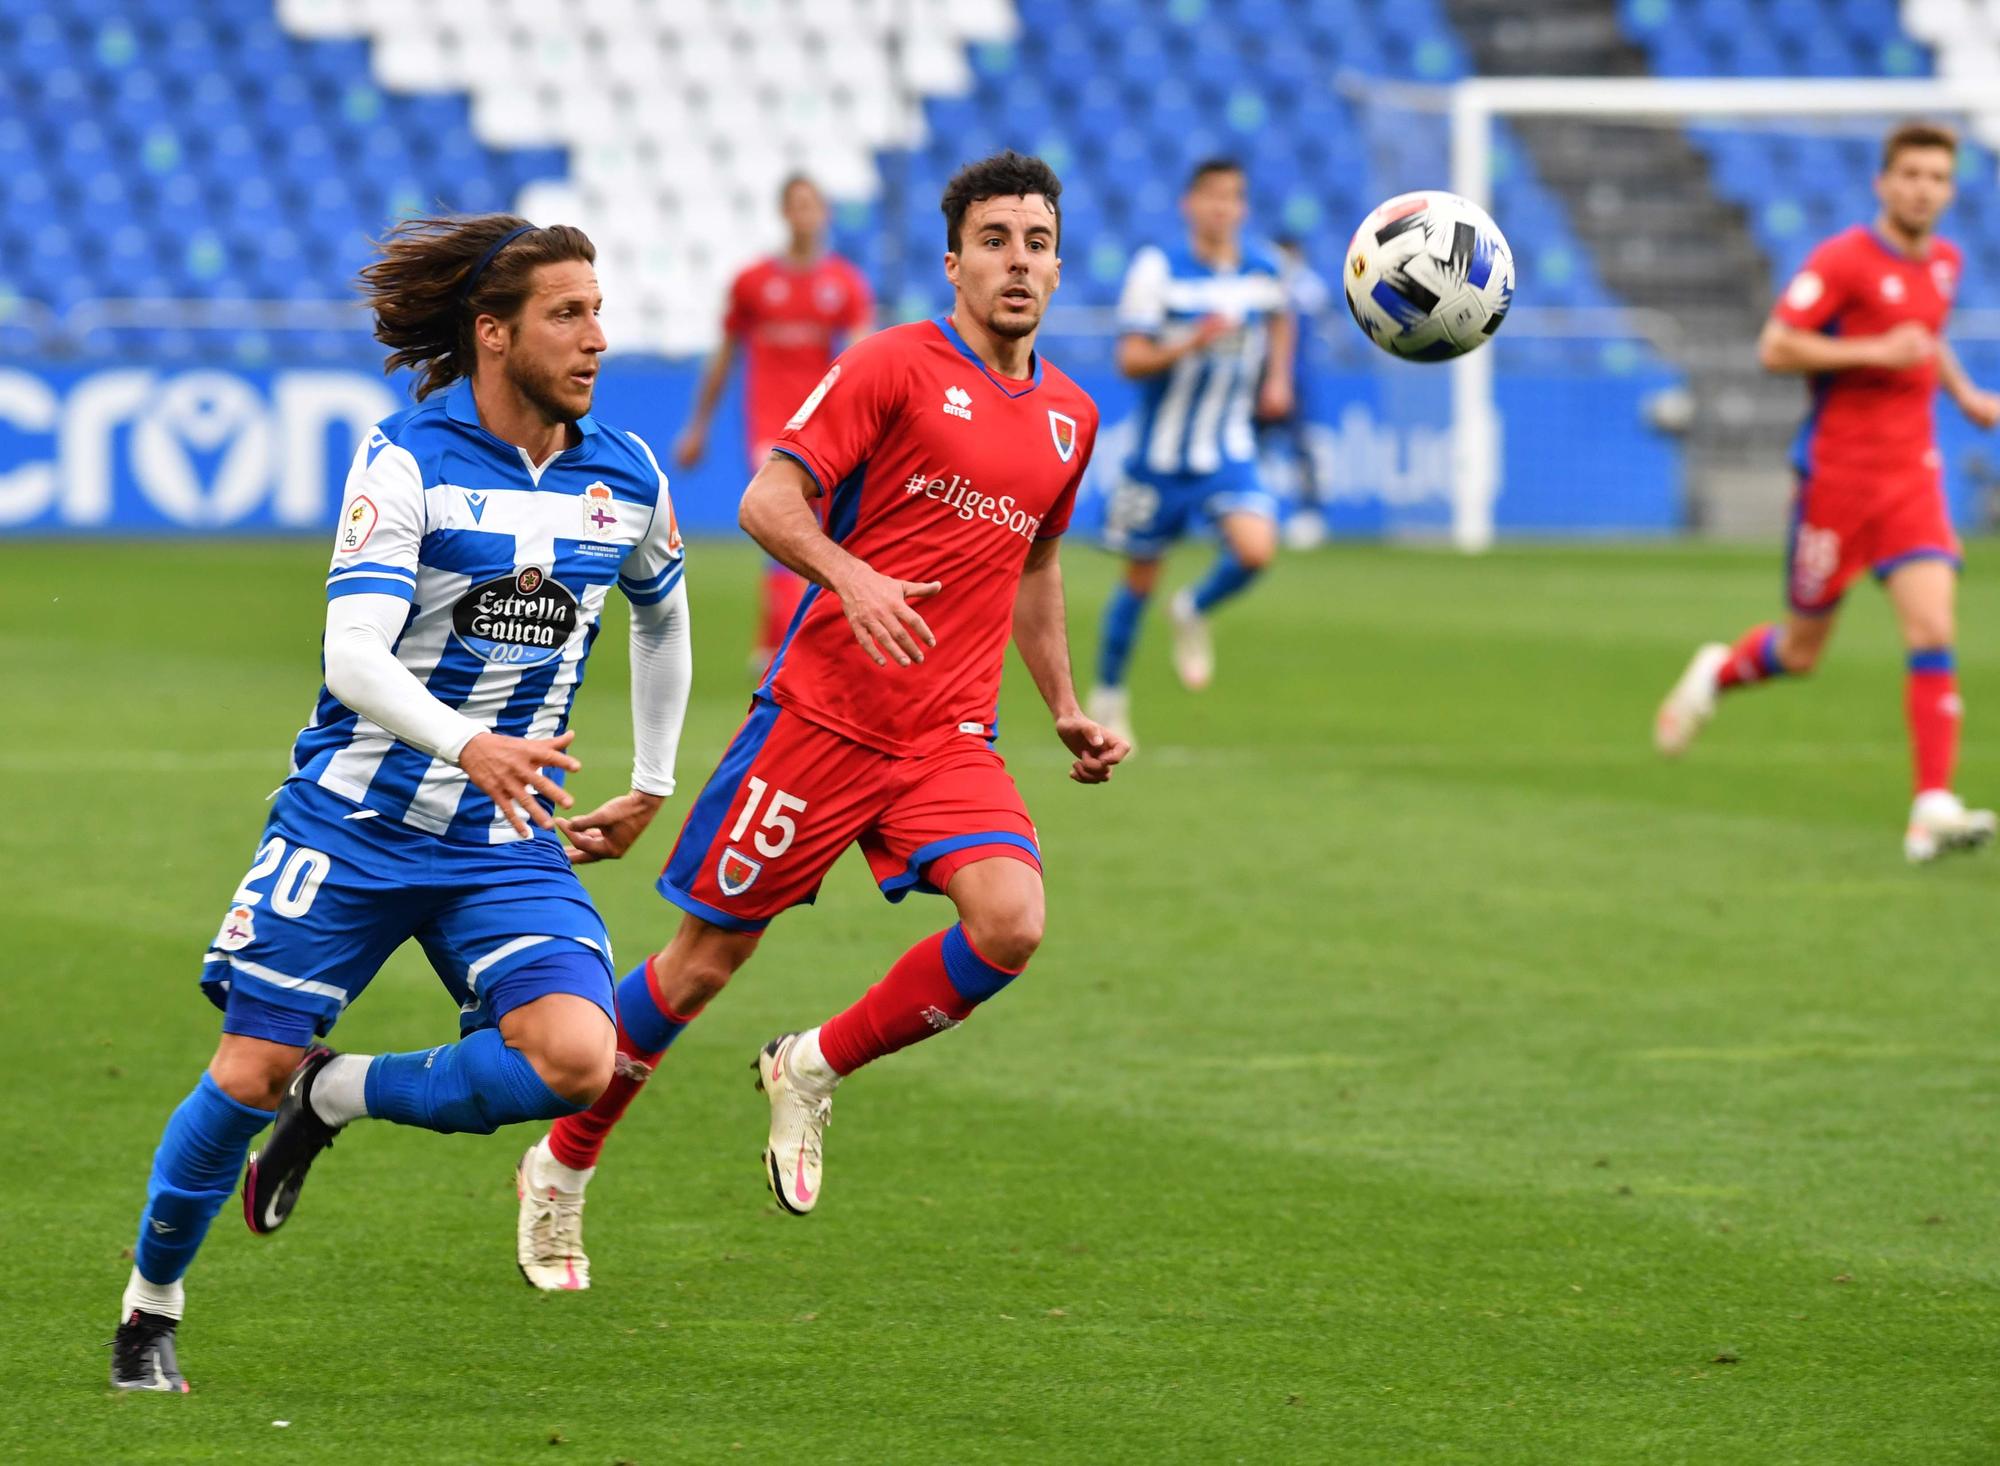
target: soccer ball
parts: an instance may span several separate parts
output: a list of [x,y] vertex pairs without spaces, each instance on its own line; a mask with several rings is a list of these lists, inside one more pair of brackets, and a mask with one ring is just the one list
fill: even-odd
[[1510,247],[1491,217],[1474,203],[1448,192],[1427,191],[1402,194],[1380,205],[1364,219],[1349,244],[1343,274],[1346,297],[1355,320],[1376,345],[1397,356],[1420,361],[1441,361],[1467,354],[1492,337],[1505,318],[1514,290],[1515,268]]

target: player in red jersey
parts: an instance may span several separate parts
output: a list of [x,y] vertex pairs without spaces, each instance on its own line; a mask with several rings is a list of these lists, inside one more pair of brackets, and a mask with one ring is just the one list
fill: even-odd
[[[840,340],[854,341],[872,329],[873,298],[865,278],[853,264],[827,250],[828,207],[818,187],[808,176],[792,175],[780,188],[780,206],[790,237],[785,251],[747,266],[731,283],[721,342],[709,360],[691,414],[672,450],[680,468],[693,469],[705,455],[709,428],[740,347],[745,356],[745,422],[750,472],[763,462],[790,417],[828,369]],[[770,662],[808,583],[780,562],[766,564],[754,661],[760,675]]]
[[1767,370],[1808,376],[1812,403],[1794,455],[1799,482],[1787,559],[1789,617],[1749,629],[1734,645],[1703,645],[1659,710],[1654,731],[1661,752],[1678,756],[1712,714],[1718,694],[1813,669],[1833,632],[1842,595],[1854,577],[1869,569],[1885,587],[1907,648],[1906,714],[1913,750],[1915,796],[1906,830],[1905,855],[1914,862],[1985,843],[1996,831],[1992,811],[1967,809],[1952,789],[1961,713],[1954,668],[1954,600],[1961,550],[1947,511],[1931,403],[1940,384],[1969,419],[1985,429],[2000,424],[2000,395],[1976,388],[1941,334],[1960,275],[1960,251],[1933,231],[1951,199],[1958,141],[1948,129],[1912,122],[1887,137],[1877,186],[1881,210],[1873,226],[1857,226],[1819,245],[1785,291],[1759,339],[1760,359]]
[[620,982],[617,1075],[603,1101],[531,1149],[521,1165],[520,1266],[531,1282],[550,1289],[588,1286],[580,1222],[583,1191],[607,1134],[674,1038],[752,954],[768,921],[791,906],[811,903],[826,872],[849,845],[859,844],[881,891],[894,902],[913,890],[946,894],[959,921],[906,951],[855,1004],[817,1026],[773,1040],[758,1056],[759,1082],[772,1107],[765,1177],[784,1210],[803,1215],[820,1199],[821,1144],[834,1086],[860,1066],[960,1023],[1019,974],[1042,940],[1044,904],[1038,836],[993,743],[1003,659],[1010,633],[1072,756],[1073,780],[1104,783],[1130,747],[1081,712],[1071,679],[1058,548],[1098,432],[1093,401],[1033,348],[1059,269],[1059,182],[1044,162],[1007,152],[961,169],[943,195],[954,309],[948,318],[890,328],[849,348],[798,408],[741,502],[744,529],[813,585],[738,734],[691,810],[658,887],[685,914],[671,944]]

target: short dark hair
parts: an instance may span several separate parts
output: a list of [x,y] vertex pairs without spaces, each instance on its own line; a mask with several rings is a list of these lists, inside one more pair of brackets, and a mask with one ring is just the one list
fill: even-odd
[[1881,172],[1886,173],[1902,151],[1916,149],[1943,149],[1956,157],[1960,142],[1955,131],[1947,126],[1927,121],[1913,120],[1898,125],[1884,140],[1881,161]]
[[581,230],[564,224],[534,228],[528,220],[508,213],[474,216],[421,217],[404,220],[374,244],[378,258],[359,272],[360,289],[373,314],[375,339],[392,349],[384,373],[407,367],[420,372],[414,395],[419,400],[471,373],[476,357],[472,328],[478,316],[488,314],[512,322],[530,297],[533,273],[539,265],[575,261],[595,263],[594,245]]
[[1219,174],[1233,174],[1245,177],[1245,169],[1237,159],[1224,156],[1212,156],[1197,163],[1189,175],[1184,191],[1191,191],[1208,177]]
[[812,189],[823,198],[824,192],[814,177],[804,171],[794,171],[785,176],[779,187],[777,197],[781,207],[786,203],[793,188],[803,185]]
[[1008,150],[959,168],[947,185],[940,204],[947,226],[947,250],[958,252],[964,216],[972,204],[992,198],[1043,195],[1055,217],[1058,248],[1061,236],[1060,181],[1053,169],[1039,158]]

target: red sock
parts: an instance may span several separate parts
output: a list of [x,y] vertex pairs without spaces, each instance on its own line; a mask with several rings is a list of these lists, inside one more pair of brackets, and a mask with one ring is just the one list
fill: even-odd
[[820,1050],[835,1072],[844,1075],[865,1064],[958,1024],[977,1007],[977,1000],[964,996],[950,978],[944,954],[945,943],[956,927],[919,941],[850,1008],[823,1023],[819,1031]]
[[1916,794],[1936,790],[1948,790],[1952,787],[1963,707],[1957,688],[1953,655],[1949,647],[1911,653],[1906,688],[1906,713],[1912,745]]
[[[595,1166],[611,1130],[615,1127],[664,1054],[665,1048],[648,1051],[633,1040],[622,1019],[617,1028],[614,1076],[604,1092],[588,1110],[556,1119],[549,1135],[549,1151],[561,1164],[580,1170]],[[673,1012],[660,997],[652,959],[645,966],[645,982],[663,1018],[682,1027],[696,1015],[681,1016]]]
[[1717,691],[1725,691],[1783,675],[1785,670],[1777,655],[1778,626],[1768,623],[1752,628],[1732,646],[1729,659],[1723,666],[1717,678]]

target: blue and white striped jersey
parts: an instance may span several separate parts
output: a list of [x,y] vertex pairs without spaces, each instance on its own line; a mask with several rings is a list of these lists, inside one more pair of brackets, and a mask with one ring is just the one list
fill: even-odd
[[1221,272],[1199,260],[1185,243],[1166,249],[1150,246],[1139,249],[1129,265],[1118,310],[1118,331],[1160,337],[1184,334],[1206,315],[1220,315],[1236,326],[1205,348],[1185,356],[1164,373],[1142,380],[1134,447],[1127,467],[1159,473],[1203,475],[1228,465],[1255,461],[1256,447],[1252,418],[1258,384],[1267,352],[1269,319],[1287,306],[1279,261],[1268,250],[1247,245],[1236,268]]
[[[399,596],[411,605],[393,653],[434,697],[490,731],[520,737],[553,737],[563,731],[613,582],[637,605],[654,605],[670,595],[683,574],[684,554],[663,472],[641,438],[582,418],[580,442],[540,465],[481,427],[469,382],[461,380],[444,392],[381,422],[358,451],[348,477],[327,585],[328,599],[363,593]],[[293,774],[412,827],[452,840],[496,844],[521,838],[456,765],[412,747],[343,705],[322,686],[316,710],[292,749]]]

